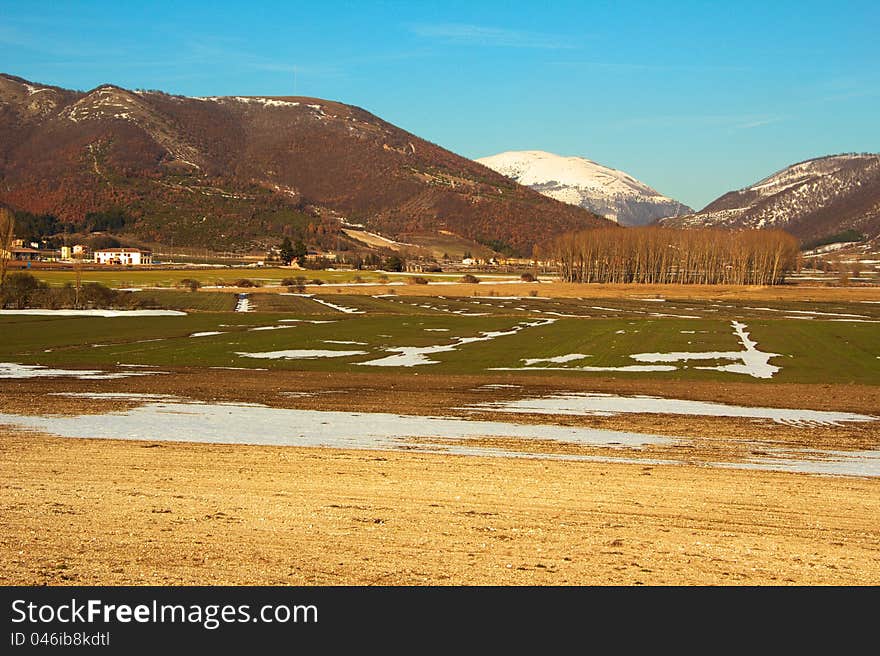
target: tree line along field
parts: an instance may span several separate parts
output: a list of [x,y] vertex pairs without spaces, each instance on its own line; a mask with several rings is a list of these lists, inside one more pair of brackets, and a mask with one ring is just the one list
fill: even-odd
[[[741,347],[727,319],[621,318],[559,318],[551,324],[528,326],[516,332],[429,355],[436,363],[410,367],[372,367],[358,363],[385,357],[400,347],[425,347],[454,344],[457,338],[479,336],[491,331],[507,331],[535,317],[491,316],[468,317],[445,314],[380,315],[225,313],[194,313],[186,316],[113,318],[89,317],[0,316],[0,361],[61,367],[112,368],[122,364],[167,367],[225,367],[325,372],[467,374],[497,377],[509,374],[496,368],[514,368],[516,375],[549,375],[582,378],[612,376],[621,379],[686,380],[716,381],[880,384],[880,364],[876,324],[860,322],[810,321],[787,319],[748,319],[748,331],[761,350],[779,354],[770,361],[782,368],[772,379],[759,381],[741,374],[681,367],[673,371],[625,371],[591,372],[573,370],[579,364],[602,367],[633,365],[631,354],[645,352],[702,351],[738,351]],[[290,350],[359,351],[357,355],[300,359],[269,359],[245,357],[237,354]],[[523,361],[528,358],[551,358],[574,353],[590,356],[580,363],[552,365],[553,371],[528,370]],[[195,338],[192,334],[220,332]]]
[[[237,282],[246,281],[247,286],[240,290],[257,294],[288,291],[288,283],[304,278],[307,293],[336,294],[420,296],[527,296],[552,297],[558,300],[582,298],[628,300],[650,298],[685,299],[693,302],[714,300],[791,302],[814,301],[833,303],[880,301],[880,286],[841,287],[835,284],[803,284],[771,286],[650,284],[564,283],[541,274],[536,282],[522,282],[519,275],[475,273],[478,282],[463,282],[464,273],[418,274],[369,271],[296,270],[284,268],[224,269],[133,269],[83,270],[81,283],[94,282],[114,288],[155,291],[159,288],[187,290],[186,280],[195,280],[201,287],[196,294],[227,293]],[[55,288],[76,282],[76,273],[72,270],[33,269],[29,273]],[[208,301],[189,300],[192,309],[203,309]],[[417,280],[428,284],[415,284]],[[181,307],[179,303],[168,307]]]
[[[361,271],[345,270],[298,270],[287,268],[237,268],[219,267],[215,268],[169,269],[150,268],[142,269],[86,269],[82,271],[82,282],[95,282],[117,288],[162,287],[177,287],[185,280],[196,280],[203,286],[211,286],[218,283],[231,286],[237,281],[246,280],[259,284],[280,285],[283,280],[302,278],[308,283],[314,280],[334,284],[356,284],[360,282],[383,284],[394,281],[404,282],[415,276],[407,274],[366,270]],[[28,272],[50,285],[57,286],[75,282],[76,274],[72,269],[66,270],[32,269]],[[417,275],[429,280],[444,281],[457,281],[463,274],[421,274]]]

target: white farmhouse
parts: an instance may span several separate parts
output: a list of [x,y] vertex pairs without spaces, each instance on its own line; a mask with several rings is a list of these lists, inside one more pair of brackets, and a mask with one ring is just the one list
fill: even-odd
[[152,264],[152,253],[148,251],[143,251],[139,249],[127,248],[116,248],[114,249],[103,249],[94,251],[94,261],[99,264],[120,265],[141,265]]

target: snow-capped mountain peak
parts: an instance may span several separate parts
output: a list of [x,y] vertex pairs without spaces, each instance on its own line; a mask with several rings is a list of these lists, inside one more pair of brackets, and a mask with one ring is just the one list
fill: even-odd
[[814,240],[847,230],[854,230],[870,236],[877,235],[880,224],[880,154],[844,154],[817,158],[795,164],[779,171],[751,185],[723,195],[695,214],[667,219],[663,225],[691,227],[712,226],[743,228],[782,228],[807,241]]
[[475,160],[480,163],[522,184],[563,202],[584,207],[624,225],[641,225],[650,223],[659,218],[689,213],[691,209],[674,200],[667,197],[622,171],[604,166],[586,158],[573,156],[567,157],[536,150],[524,151],[511,151]]

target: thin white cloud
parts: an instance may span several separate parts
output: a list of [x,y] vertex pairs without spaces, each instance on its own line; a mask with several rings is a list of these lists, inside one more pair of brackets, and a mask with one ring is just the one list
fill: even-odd
[[570,49],[578,47],[565,37],[550,34],[460,23],[442,23],[440,24],[418,24],[410,26],[410,31],[418,36],[454,44],[493,47],[546,49]]
[[781,117],[766,117],[747,121],[733,127],[740,129],[751,129],[761,127],[770,124],[779,122],[784,119]]

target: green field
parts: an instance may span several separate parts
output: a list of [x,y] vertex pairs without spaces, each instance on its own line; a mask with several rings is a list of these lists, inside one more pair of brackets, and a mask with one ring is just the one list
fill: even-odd
[[[0,315],[0,361],[56,366],[111,367],[120,364],[138,364],[165,367],[243,367],[336,372],[505,374],[494,368],[517,368],[516,374],[530,373],[522,368],[526,358],[552,358],[574,353],[591,356],[577,362],[551,364],[552,374],[576,377],[613,376],[625,379],[759,381],[744,374],[699,370],[694,366],[724,364],[708,360],[667,372],[587,372],[570,370],[578,366],[616,367],[637,364],[629,355],[642,352],[739,351],[741,347],[728,319],[622,318],[557,318],[553,324],[521,328],[518,332],[428,355],[439,363],[400,368],[363,366],[358,363],[390,356],[394,347],[425,347],[457,344],[456,338],[478,337],[487,331],[504,331],[537,319],[533,316],[496,315],[473,317],[427,311],[422,314],[344,314],[325,308],[323,313],[252,313],[208,312],[179,317],[137,317],[115,318]],[[880,384],[880,330],[872,323],[754,319],[748,321],[748,331],[760,350],[781,354],[770,362],[783,368],[768,383],[778,382]],[[294,359],[259,359],[240,356],[236,353],[290,350],[358,350],[366,353],[338,358]],[[281,297],[295,302],[319,304],[303,297]],[[216,336],[190,337],[194,332],[222,332]],[[291,327],[255,331],[251,328],[287,325]],[[344,297],[336,302],[344,304],[353,297]]]
[[[316,314],[328,314],[338,315],[339,312],[327,306],[305,297],[282,294],[252,294],[250,298],[254,310],[258,312],[286,312]],[[331,294],[317,294],[315,297],[337,305],[363,312],[387,314],[415,314],[416,310],[394,306],[380,299],[375,299],[369,296]]]
[[[416,274],[387,273],[373,271],[329,270],[299,270],[287,268],[215,267],[216,268],[168,269],[134,268],[126,269],[82,270],[82,282],[96,282],[115,288],[173,287],[184,279],[194,279],[206,286],[246,279],[266,285],[279,285],[282,279],[302,277],[309,281],[317,279],[327,283],[344,283],[363,282],[381,284],[392,281],[405,282]],[[28,272],[51,285],[58,286],[75,280],[74,270],[49,270],[35,269]],[[459,280],[462,274],[429,274],[417,274],[429,280],[454,282]]]
[[146,290],[138,292],[132,292],[138,300],[142,302],[146,307],[188,311],[229,312],[234,311],[237,301],[237,294],[231,292],[227,293],[220,292],[210,293],[195,293],[170,289],[162,289],[158,290]]

